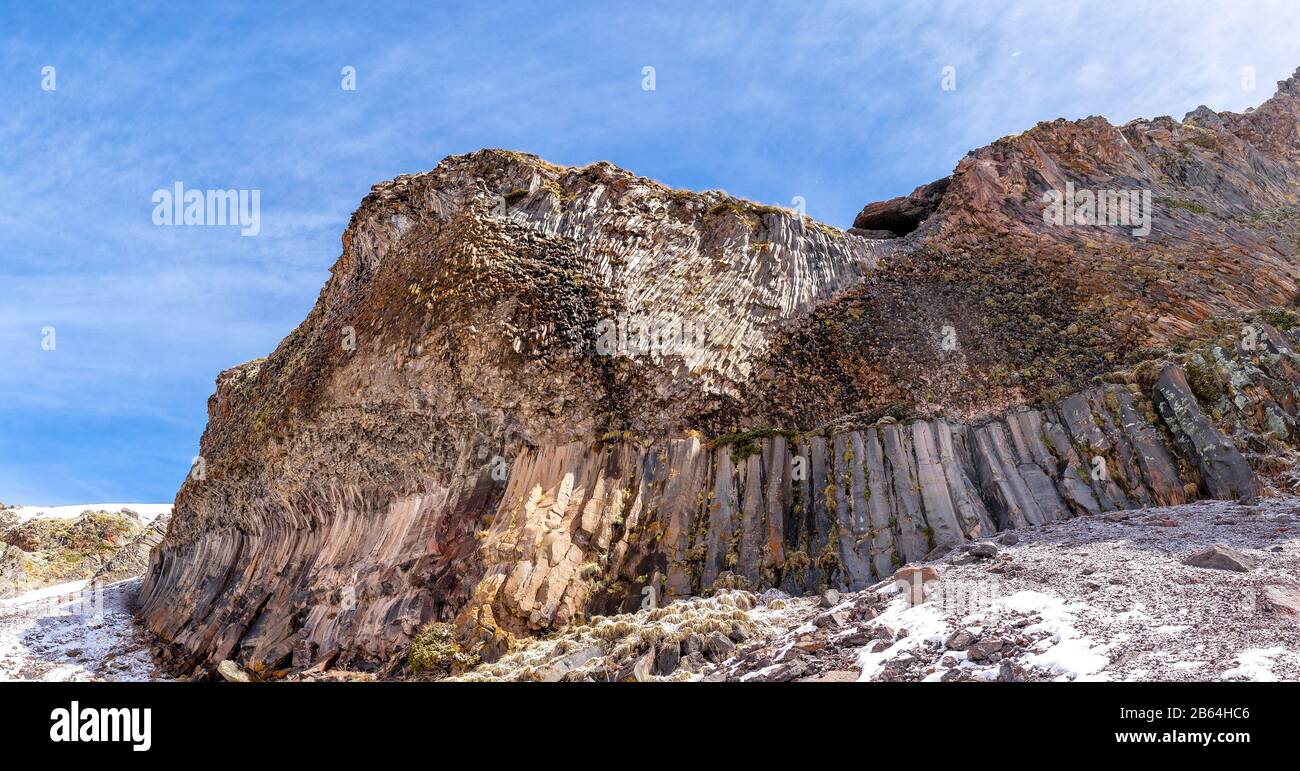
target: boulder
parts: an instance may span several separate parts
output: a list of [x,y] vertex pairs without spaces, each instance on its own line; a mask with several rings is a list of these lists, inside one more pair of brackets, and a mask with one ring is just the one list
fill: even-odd
[[1261,589],[1263,606],[1269,611],[1292,617],[1300,616],[1300,586],[1292,585],[1268,585]]
[[1214,425],[1201,409],[1181,367],[1173,364],[1165,364],[1153,389],[1152,399],[1162,419],[1181,447],[1185,456],[1191,459],[1200,473],[1203,483],[1213,498],[1246,500],[1259,495],[1260,486],[1255,474],[1239,451]]
[[945,641],[945,647],[952,650],[961,651],[967,650],[975,640],[975,636],[967,630],[960,629],[953,632]]
[[1247,572],[1255,567],[1255,560],[1239,551],[1223,544],[1216,544],[1188,555],[1183,560],[1184,564],[1196,567],[1241,572]]
[[983,661],[989,659],[992,655],[1001,651],[1005,645],[1005,641],[997,637],[986,637],[970,645],[967,650],[969,658],[974,661]]
[[705,652],[711,660],[716,663],[725,660],[734,652],[736,647],[734,643],[724,635],[715,631],[709,635],[705,641]]
[[681,652],[680,645],[675,642],[665,642],[660,645],[656,655],[655,670],[658,675],[670,675],[677,669],[681,656]]
[[252,677],[235,662],[227,659],[220,662],[217,667],[216,672],[225,682],[252,682]]

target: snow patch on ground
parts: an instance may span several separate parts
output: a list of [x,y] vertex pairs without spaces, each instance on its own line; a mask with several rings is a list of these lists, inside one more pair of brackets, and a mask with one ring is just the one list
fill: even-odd
[[1273,670],[1276,663],[1274,659],[1285,656],[1295,657],[1295,653],[1283,647],[1278,646],[1265,649],[1246,649],[1235,657],[1239,665],[1222,673],[1223,679],[1234,679],[1243,678],[1250,681],[1267,682],[1275,682],[1279,679]]
[[1046,632],[1051,636],[1038,642],[1035,647],[1042,650],[1024,659],[1025,663],[1047,670],[1066,679],[1108,679],[1097,675],[1111,660],[1104,654],[1110,647],[1098,644],[1078,631],[1076,614],[1090,607],[1083,602],[1068,604],[1060,597],[1032,590],[1022,590],[1000,601],[1006,608],[1025,615],[1037,613],[1043,620],[1025,628],[1025,633]]
[[0,681],[29,680],[52,681],[130,681],[167,679],[152,660],[147,639],[133,614],[133,603],[142,579],[133,579],[106,586],[90,585],[83,580],[36,590],[0,603]]
[[161,515],[170,514],[173,504],[121,503],[93,503],[88,504],[57,506],[36,506],[26,505],[14,507],[8,510],[17,515],[20,523],[40,518],[75,519],[88,510],[118,513],[127,508],[140,516],[145,525]]
[[85,580],[77,580],[36,589],[17,596],[6,599],[0,599],[0,608],[35,604],[37,601],[66,596],[78,595],[89,581]]
[[881,651],[873,652],[869,648],[863,648],[859,656],[862,673],[859,681],[868,681],[879,675],[887,662],[905,651],[922,647],[927,642],[942,642],[948,633],[948,626],[942,611],[932,603],[910,604],[906,596],[900,594],[876,620],[877,623],[895,629],[904,628],[908,630],[908,634]]

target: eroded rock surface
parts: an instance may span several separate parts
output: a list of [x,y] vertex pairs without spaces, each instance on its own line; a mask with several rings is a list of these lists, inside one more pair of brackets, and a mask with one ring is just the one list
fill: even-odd
[[[843,232],[782,210],[726,197],[673,190],[604,163],[565,169],[515,152],[481,151],[376,187],[353,216],[331,277],[311,314],[269,357],[220,374],[201,448],[205,472],[186,481],[142,589],[145,624],[166,643],[173,668],[207,676],[228,659],[259,678],[339,666],[385,674],[401,666],[413,636],[432,622],[452,622],[465,648],[489,663],[509,653],[522,637],[669,598],[728,590],[860,591],[904,565],[993,534],[1146,506],[1173,506],[1204,497],[1244,499],[1286,484],[1297,419],[1296,317],[1285,307],[1296,289],[1299,89],[1294,78],[1251,115],[1198,112],[1113,127],[1098,119],[1046,124],[971,154],[947,180],[863,212],[859,230]],[[1153,190],[1158,201],[1148,239],[1118,227],[1051,227],[1042,219],[1041,193],[1067,185]],[[654,650],[630,672],[649,676],[673,655]]]

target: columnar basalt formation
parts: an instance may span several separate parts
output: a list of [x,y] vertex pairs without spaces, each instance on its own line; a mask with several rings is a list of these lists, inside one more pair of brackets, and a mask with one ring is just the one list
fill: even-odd
[[578,621],[585,613],[629,611],[639,606],[646,586],[673,597],[707,593],[720,584],[753,588],[776,586],[795,594],[837,588],[856,591],[892,574],[900,565],[999,531],[1135,507],[1176,505],[1205,496],[1248,498],[1257,493],[1257,478],[1232,444],[1208,422],[1179,369],[1171,364],[1162,374],[1156,393],[1184,416],[1167,422],[1155,417],[1151,401],[1122,384],[1099,387],[1039,408],[1021,407],[975,425],[937,419],[900,422],[889,417],[861,430],[805,435],[756,432],[712,449],[693,436],[645,445],[622,441],[524,449],[479,548],[487,569],[470,606],[476,614],[489,607],[495,622],[517,635]]
[[[789,212],[725,195],[676,191],[603,163],[565,169],[516,152],[481,151],[376,187],[353,216],[331,277],[310,316],[267,358],[221,373],[202,442],[203,469],[180,489],[169,533],[154,553],[142,594],[145,620],[178,669],[208,672],[229,658],[266,677],[315,666],[397,667],[414,633],[431,621],[453,621],[464,644],[489,659],[517,638],[602,613],[639,607],[647,596],[703,594],[726,586],[860,589],[908,562],[998,530],[1207,497],[1249,498],[1279,480],[1296,434],[1294,316],[1285,309],[1297,284],[1298,91],[1295,78],[1251,115],[1198,112],[1114,128],[1099,119],[1044,125],[971,154],[948,179],[864,211],[859,229],[843,232]],[[1154,190],[1158,201],[1148,239],[1119,227],[1053,227],[1041,217],[1041,193],[1065,185]]]

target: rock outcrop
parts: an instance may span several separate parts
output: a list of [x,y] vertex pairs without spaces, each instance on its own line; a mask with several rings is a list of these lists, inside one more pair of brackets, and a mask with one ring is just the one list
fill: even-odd
[[[1286,308],[1297,286],[1300,91],[1294,79],[1251,115],[1195,111],[1181,123],[1165,118],[1113,127],[1098,119],[1046,124],[968,155],[950,178],[866,210],[849,233],[724,194],[677,192],[604,163],[565,169],[516,152],[481,151],[376,187],[353,216],[331,277],[311,314],[269,357],[222,373],[210,403],[201,472],[185,482],[142,589],[143,615],[177,669],[208,675],[230,660],[261,678],[338,665],[385,672],[402,665],[411,640],[431,622],[453,623],[459,646],[490,663],[521,637],[668,598],[733,589],[860,590],[912,562],[992,533],[1142,506],[1178,505],[1200,497],[1247,498],[1280,481],[1297,432],[1295,318]],[[1042,193],[1067,187],[1150,190],[1158,202],[1147,238],[1119,226],[1054,226],[1043,218]]]
[[19,522],[17,517],[11,518],[9,525],[0,527],[0,599],[16,596],[32,590],[63,583],[92,578],[124,548],[133,543],[145,529],[140,516],[129,509],[118,511],[85,511],[75,518],[41,517]]
[[163,540],[171,516],[164,514],[156,517],[129,541],[120,547],[95,573],[93,578],[103,583],[112,583],[138,577],[144,574],[149,566],[149,561],[152,550]]

